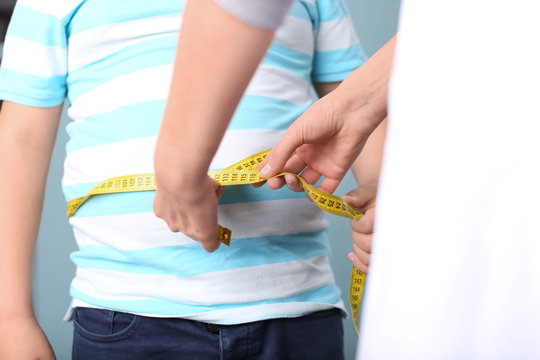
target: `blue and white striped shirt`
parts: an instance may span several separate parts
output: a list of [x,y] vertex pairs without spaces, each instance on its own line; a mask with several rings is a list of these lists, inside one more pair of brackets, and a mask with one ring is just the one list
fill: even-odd
[[[222,246],[216,253],[206,253],[198,243],[180,233],[171,233],[165,223],[153,214],[153,192],[105,195],[92,198],[70,220],[79,249],[70,256],[78,268],[70,290],[76,306],[92,306],[152,316],[179,317],[225,324],[247,322],[268,318],[297,316],[314,311],[343,306],[328,259],[330,250],[324,214],[303,195],[284,189],[277,191],[241,186],[227,188],[220,201],[219,223],[234,230],[231,247]],[[0,75],[0,98],[33,107],[57,106],[68,99],[71,122],[66,128],[70,136],[62,185],[67,200],[82,196],[98,183],[114,176],[153,172],[153,153],[169,87],[183,5],[179,0],[18,0],[8,31]],[[342,0],[302,0],[295,2],[245,93],[212,164],[211,169],[223,168],[251,154],[270,147],[281,137],[285,129],[317,99],[311,82],[341,81],[365,60],[363,53]]]

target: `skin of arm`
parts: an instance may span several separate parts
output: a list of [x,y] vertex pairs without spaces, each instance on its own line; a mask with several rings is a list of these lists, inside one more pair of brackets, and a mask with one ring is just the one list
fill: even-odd
[[384,120],[374,131],[369,137],[365,146],[360,154],[353,164],[351,168],[357,183],[358,187],[342,197],[349,203],[361,210],[365,214],[359,219],[350,221],[352,230],[351,235],[353,242],[353,251],[348,254],[349,259],[357,269],[368,274],[370,256],[372,247],[376,197],[386,134],[387,120]]
[[58,127],[62,106],[47,108],[35,108],[4,101],[0,114],[0,163],[4,172],[0,179],[0,287],[4,296],[0,296],[0,358],[5,359],[25,358],[54,359],[54,353],[36,320],[33,311],[31,286],[32,282],[32,263],[43,203],[46,180],[53,147]]
[[301,177],[309,183],[316,183],[321,176],[325,176],[319,188],[324,191],[331,193],[335,190],[363,148],[369,136],[387,115],[387,102],[388,86],[392,65],[396,36],[395,36],[364,64],[352,73],[332,92],[315,103],[289,127],[282,139],[278,142],[260,166],[261,176],[266,178],[279,173],[283,167],[294,173],[303,171]]
[[169,95],[157,141],[154,160],[157,188],[154,204],[155,214],[164,220],[173,232],[179,231],[199,241],[204,249],[211,252],[218,248],[217,202],[222,191],[217,184],[207,176],[208,169],[239,101],[273,37],[274,31],[259,29],[244,23],[227,13],[211,0],[189,0],[185,8]]

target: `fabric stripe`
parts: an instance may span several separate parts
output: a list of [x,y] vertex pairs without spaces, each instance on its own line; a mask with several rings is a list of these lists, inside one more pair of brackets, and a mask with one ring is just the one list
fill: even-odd
[[[112,2],[109,0],[94,0],[86,2],[80,7],[72,20],[68,25],[68,34],[74,35],[105,25],[135,20],[181,12],[184,8],[185,0],[162,0],[149,3],[145,0],[119,0]],[[153,30],[147,29],[149,33]]]
[[172,301],[154,300],[134,300],[130,301],[118,300],[106,300],[89,296],[71,286],[71,294],[75,299],[72,306],[93,306],[116,310],[123,310],[145,316],[178,317],[200,321],[222,324],[236,324],[271,318],[294,317],[335,307],[345,313],[345,306],[340,298],[340,290],[334,286],[326,286],[304,294],[311,298],[315,297],[314,301],[303,301],[293,297],[262,302],[255,305],[250,304],[240,307],[188,305]]
[[105,82],[101,85],[73,100],[73,104],[68,111],[68,115],[76,121],[80,121],[88,116],[104,113],[118,109],[124,106],[157,100],[166,99],[170,82],[172,71],[172,65],[164,65],[144,69],[125,75],[117,77]]
[[0,69],[0,84],[9,84],[9,86],[0,86],[0,98],[9,101],[29,106],[40,107],[46,107],[55,106],[63,103],[65,99],[65,76],[61,75],[49,78],[26,74],[5,68]]
[[308,109],[310,105],[297,105],[285,100],[260,96],[245,95],[233,117],[229,127],[230,130],[253,129],[257,128],[264,129],[286,130],[290,125],[290,119],[295,119]]
[[[115,77],[128,75],[145,68],[151,68],[164,65],[169,66],[173,63],[177,38],[176,34],[172,35],[166,35],[149,38],[130,45],[119,50],[113,56],[109,56],[87,65],[74,71],[70,71],[67,79],[70,90],[69,95],[71,101],[75,102],[79,97],[100,86],[106,81]],[[89,73],[100,75],[88,76]]]
[[345,5],[344,0],[316,0],[316,4],[318,9],[320,18],[320,22],[330,21],[338,19],[347,16],[348,12]]
[[[137,71],[123,76],[119,76],[90,91],[74,100],[73,104],[68,113],[76,121],[81,121],[84,117],[116,110],[127,105],[157,100],[166,98],[169,86],[172,69],[172,65],[163,65]],[[308,105],[315,101],[310,91],[310,84],[293,74],[279,69],[261,66],[257,71],[244,94],[272,97],[288,101],[298,105]]]
[[[4,50],[4,54],[2,60],[2,67],[8,69],[16,71],[30,75],[34,75],[42,77],[54,77],[60,75],[65,75],[67,72],[67,50],[56,46],[47,46],[38,44],[16,36],[9,35],[5,37]],[[43,59],[37,63],[34,59]]]
[[[349,48],[338,50],[323,52],[316,52],[316,56],[314,62],[314,67],[313,80],[324,82],[338,81],[360,66],[367,60],[360,45],[358,44]],[[340,64],[328,69],[325,65],[329,63]]]
[[190,277],[204,274],[269,264],[283,263],[325,255],[330,251],[326,235],[323,231],[316,233],[309,233],[280,236],[271,236],[259,238],[233,239],[234,243],[232,247],[222,246],[209,257],[197,242],[182,245],[155,247],[129,251],[119,251],[111,247],[95,246],[86,246],[71,255],[71,258],[78,267],[89,268],[135,274],[168,275],[173,274],[180,277]]
[[[134,274],[107,270],[78,268],[72,286],[82,292],[88,294],[98,293],[102,299],[108,299],[112,300],[145,298],[150,293],[152,297],[167,300],[172,300],[187,304],[211,305],[222,304],[229,304],[235,306],[239,304],[263,301],[293,296],[334,283],[334,279],[327,256],[319,256],[310,259],[298,260],[285,263],[272,264],[250,267],[248,271],[240,269],[213,272],[184,278],[172,275]],[[294,274],[305,281],[298,282],[289,275]]]
[[[117,23],[103,25],[71,36],[69,50],[69,71],[71,72],[111,55],[125,48],[150,39],[166,36],[172,36],[177,37],[179,28],[181,24],[181,13],[174,13],[152,17]],[[108,38],[107,42],[102,41],[103,38]],[[148,29],[152,29],[151,34],[148,34]]]
[[[13,21],[10,22],[9,29],[9,34],[43,46],[54,46],[65,49],[67,46],[67,39],[65,33],[64,24],[55,16],[41,12],[29,7],[21,6],[20,2],[14,9],[12,16]],[[38,29],[48,29],[48,31],[35,31]],[[32,24],[32,26],[27,25]]]
[[[68,153],[65,162],[66,171],[62,182],[63,186],[81,183],[98,182],[114,177],[129,174],[153,173],[153,158],[156,136],[140,138],[92,147]],[[264,150],[273,146],[283,134],[284,130],[247,129],[243,130],[231,130],[226,133],[218,150],[210,166],[211,169],[222,169],[254,153]]]
[[292,6],[290,12],[289,10],[288,16],[296,17],[313,23],[313,16],[316,12],[316,8],[314,2],[315,1],[295,1]]
[[[70,223],[79,230],[78,235],[82,236],[81,244],[105,244],[116,248],[121,246],[130,249],[137,246],[164,246],[170,244],[180,244],[188,243],[190,239],[180,234],[173,236],[164,222],[153,215],[153,192],[142,192],[130,196],[113,194],[109,195],[96,196],[78,210],[77,214],[70,218]],[[304,196],[300,198],[268,200],[264,202],[250,202],[222,205],[218,206],[218,218],[221,225],[234,230],[233,238],[250,238],[286,234],[319,231],[327,226],[325,215],[312,203]],[[145,242],[149,238],[153,239],[151,245]],[[137,220],[149,222],[147,223],[136,223]],[[295,221],[290,221],[290,217],[294,217]],[[151,230],[156,233],[151,237]],[[164,241],[164,245],[160,245],[160,241]],[[95,229],[90,226],[100,226]],[[107,235],[111,236],[115,235],[109,239]],[[124,231],[130,229],[129,233]]]
[[90,116],[83,121],[69,123],[66,128],[67,132],[70,136],[66,149],[68,153],[97,146],[109,144],[151,136],[157,136],[166,100],[156,100],[153,101],[135,104],[123,107],[106,113]]
[[[70,139],[67,145],[67,153],[96,146],[140,138],[146,136],[157,136],[165,104],[165,99],[129,105],[106,113],[90,116],[83,121],[69,123],[67,129]],[[247,130],[251,129],[272,130],[286,130],[290,125],[290,119],[299,117],[310,106],[306,105],[300,106],[284,100],[259,96],[245,95],[242,100],[230,123],[229,130]],[[255,132],[252,136],[258,136]]]
[[153,156],[155,145],[156,137],[146,137],[89,148],[73,152],[67,154],[64,165],[65,171],[62,183],[65,185],[90,182],[99,182],[114,177],[129,174],[153,173]]
[[309,105],[315,101],[310,92],[310,84],[306,82],[301,78],[289,72],[283,70],[262,65],[258,69],[245,92],[246,95],[254,95],[272,97],[288,101],[298,105]]
[[261,64],[268,67],[276,67],[295,74],[307,82],[311,82],[311,67],[313,60],[313,54],[308,54],[274,44],[270,46],[270,48],[266,55],[262,60]]
[[335,20],[323,22],[320,23],[320,29],[316,39],[316,47],[317,51],[328,51],[344,49],[359,44],[358,38],[355,32],[350,30],[353,26],[350,16],[346,16]]
[[[313,27],[311,21],[291,16],[287,16],[282,26],[280,26],[276,32],[273,43],[277,45],[286,47],[296,51],[308,54],[313,54],[314,46]],[[291,36],[291,34],[295,34],[295,36]]]
[[18,0],[16,5],[20,5],[31,8],[42,13],[52,15],[60,19],[66,16],[76,8],[83,0],[70,0],[54,1],[32,0]]

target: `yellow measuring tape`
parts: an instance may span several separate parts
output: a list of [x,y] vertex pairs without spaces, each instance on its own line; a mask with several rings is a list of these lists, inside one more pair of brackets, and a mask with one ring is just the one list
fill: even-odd
[[[156,183],[154,174],[138,174],[115,177],[104,181],[98,184],[84,196],[69,201],[67,208],[67,217],[73,216],[80,207],[90,198],[96,195],[156,190]],[[271,149],[268,149],[248,157],[222,170],[208,172],[209,176],[222,186],[253,184],[267,180],[260,177],[257,169]],[[359,219],[363,214],[352,206],[348,204],[340,197],[320,191],[295,174],[291,173],[281,173],[273,177],[279,177],[288,174],[296,176],[308,196],[318,207],[327,212],[352,219]],[[358,332],[358,313],[363,291],[366,275],[353,267],[350,285],[349,295],[353,319],[356,331]],[[223,244],[230,245],[231,233],[229,229],[219,226],[218,237]]]

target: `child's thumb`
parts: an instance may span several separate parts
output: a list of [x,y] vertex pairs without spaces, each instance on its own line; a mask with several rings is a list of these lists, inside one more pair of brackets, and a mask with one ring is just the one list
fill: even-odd
[[341,196],[347,203],[355,207],[360,209],[365,207],[368,203],[372,201],[375,195],[375,191],[376,191],[373,187],[369,186],[370,187],[360,187],[351,191],[345,195]]

